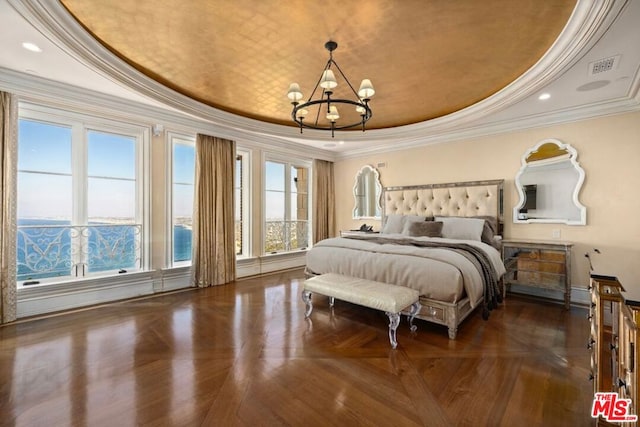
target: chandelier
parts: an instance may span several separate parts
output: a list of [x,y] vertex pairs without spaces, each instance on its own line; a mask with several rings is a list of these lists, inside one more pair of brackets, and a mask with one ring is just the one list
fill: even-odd
[[[366,123],[372,116],[372,111],[369,105],[370,98],[376,93],[370,79],[363,79],[357,93],[333,58],[333,51],[339,46],[333,41],[328,41],[324,46],[329,52],[329,58],[319,80],[307,101],[302,101],[303,95],[298,83],[291,83],[287,95],[293,106],[291,117],[299,125],[301,134],[304,128],[330,131],[333,138],[334,131],[361,126],[364,133]],[[338,85],[332,66],[338,71],[350,89],[349,98],[353,95],[353,99],[332,98],[335,89]],[[348,123],[339,123],[340,116],[338,108],[346,107],[355,109],[355,113],[346,114]],[[311,117],[316,116],[310,121],[304,121],[312,110]],[[318,99],[313,99],[321,87],[321,93]]]

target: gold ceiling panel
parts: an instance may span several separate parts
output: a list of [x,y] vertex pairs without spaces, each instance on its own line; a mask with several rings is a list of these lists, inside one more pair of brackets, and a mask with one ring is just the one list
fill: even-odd
[[[278,0],[176,1],[168,0],[62,0],[63,4],[89,32],[119,57],[155,80],[179,92],[219,109],[272,123],[294,125],[290,118],[291,106],[285,94],[291,82],[298,82],[306,99],[315,85],[328,58],[324,45],[330,39],[339,43],[333,57],[356,89],[363,77],[371,79],[377,91],[371,103],[374,114],[366,128],[384,128],[420,122],[449,114],[478,102],[505,87],[537,62],[558,37],[575,6],[575,0],[462,0],[450,1],[434,0],[286,1]],[[339,80],[338,89],[347,85]]]

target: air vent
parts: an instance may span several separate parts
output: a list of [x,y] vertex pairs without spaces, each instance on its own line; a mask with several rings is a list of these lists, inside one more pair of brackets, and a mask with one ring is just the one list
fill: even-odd
[[589,63],[589,75],[591,76],[600,75],[607,72],[614,70],[618,65],[620,59],[620,55],[613,56]]

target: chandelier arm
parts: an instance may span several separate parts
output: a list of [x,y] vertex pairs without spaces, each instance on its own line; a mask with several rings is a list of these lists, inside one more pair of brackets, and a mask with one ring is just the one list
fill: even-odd
[[351,84],[348,79],[342,71],[339,66],[334,60],[333,62],[339,72],[350,88],[357,99],[361,99],[360,98],[358,94],[355,90],[353,86]]

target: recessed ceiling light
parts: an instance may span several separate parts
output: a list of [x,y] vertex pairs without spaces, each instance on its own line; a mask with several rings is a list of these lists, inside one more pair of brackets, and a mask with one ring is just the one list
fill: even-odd
[[541,93],[543,94],[539,95],[538,99],[541,100],[546,100],[550,98],[552,96],[548,93]]
[[29,42],[23,42],[22,45],[22,47],[30,51],[34,52],[38,52],[38,53],[42,52],[42,49],[40,47],[33,43]]
[[340,140],[339,143],[339,145],[344,145],[345,141],[344,140]]

